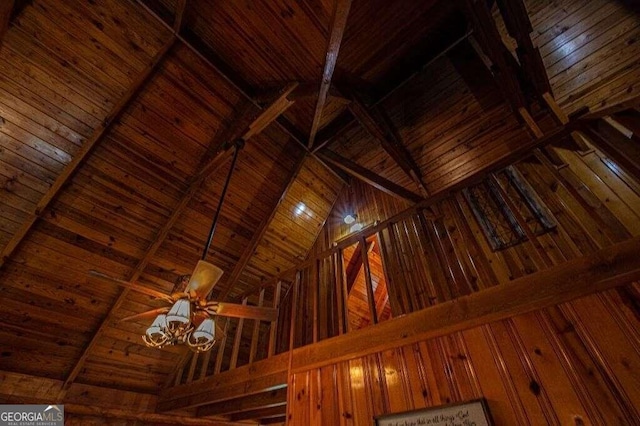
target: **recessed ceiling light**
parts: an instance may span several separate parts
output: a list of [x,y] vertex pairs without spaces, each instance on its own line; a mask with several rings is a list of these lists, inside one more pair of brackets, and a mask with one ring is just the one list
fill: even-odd
[[355,216],[357,215],[347,214],[343,219],[346,224],[350,224],[354,223],[356,219]]

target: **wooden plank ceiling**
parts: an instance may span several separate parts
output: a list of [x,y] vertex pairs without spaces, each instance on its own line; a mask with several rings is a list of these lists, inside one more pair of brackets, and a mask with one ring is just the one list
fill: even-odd
[[[92,269],[168,293],[179,276],[189,274],[200,257],[230,162],[229,142],[242,137],[247,142],[239,157],[208,259],[226,271],[213,296],[234,300],[306,258],[346,181],[343,171],[359,167],[360,178],[412,201],[442,190],[484,168],[532,139],[510,101],[502,98],[474,45],[465,40],[471,29],[455,2],[419,1],[249,1],[35,0],[10,2],[0,10],[0,338],[0,369],[63,381],[66,388],[73,382],[154,393],[169,380],[184,355],[183,348],[147,349],[139,338],[148,324],[117,320],[159,306],[157,301],[88,276]],[[559,71],[562,65],[545,52],[546,63]],[[539,110],[534,118],[549,128]],[[319,99],[326,87],[327,100]]]

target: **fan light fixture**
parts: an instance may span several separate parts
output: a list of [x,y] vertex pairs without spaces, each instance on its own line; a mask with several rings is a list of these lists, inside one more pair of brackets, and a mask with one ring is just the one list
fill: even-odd
[[[186,292],[180,295],[168,312],[160,313],[155,319],[142,338],[148,347],[159,348],[169,345],[185,344],[197,352],[205,352],[211,349],[215,343],[215,332],[216,326],[213,317],[214,313],[203,307],[203,299],[191,293]],[[245,143],[241,138],[235,141],[235,149],[233,158],[213,220],[202,256],[190,278],[187,289],[207,287],[210,289],[220,278],[223,272],[220,268],[205,261],[208,252],[213,238],[219,215],[239,153]]]

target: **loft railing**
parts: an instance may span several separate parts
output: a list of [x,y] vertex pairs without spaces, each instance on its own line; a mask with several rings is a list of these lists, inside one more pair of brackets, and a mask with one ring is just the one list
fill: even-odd
[[[438,194],[384,221],[374,224],[335,243],[328,249],[311,256],[304,262],[272,279],[253,292],[240,295],[239,302],[246,304],[251,300],[258,306],[272,306],[279,310],[278,320],[271,322],[237,319],[222,319],[224,332],[213,351],[203,354],[193,354],[177,371],[171,384],[185,384],[335,336],[343,334],[363,325],[349,319],[354,317],[367,318],[366,324],[374,324],[387,318],[415,311],[480,290],[471,280],[455,280],[456,272],[444,273],[445,268],[452,268],[442,254],[455,249],[450,240],[441,237],[445,232],[440,213],[435,213],[431,208],[460,190],[484,182],[498,194],[498,210],[511,209],[513,225],[527,230],[526,239],[536,240],[536,233],[529,230],[531,219],[523,216],[509,189],[513,171],[503,170],[488,173],[463,182],[445,194]],[[640,98],[634,98],[614,107],[584,116],[570,131],[579,130],[590,142],[634,176],[640,177]],[[527,153],[554,167],[553,153],[549,152],[550,160],[538,148]],[[359,304],[351,302],[355,286],[354,267],[361,283]],[[582,151],[590,149],[580,137],[573,137]],[[500,163],[504,166],[525,156],[521,153]],[[469,213],[478,214],[468,197]],[[446,286],[434,286],[434,281],[448,281]],[[459,211],[464,220],[476,220],[470,215],[466,216]],[[517,193],[526,193],[528,189],[515,187]],[[538,209],[534,206],[531,210],[533,217]],[[555,136],[566,137],[570,133],[566,132]],[[549,218],[538,217],[541,224]],[[456,273],[464,275],[464,270],[459,268]],[[437,278],[428,274],[442,274]],[[382,283],[387,291],[380,291]],[[458,201],[464,199],[459,192]],[[370,260],[377,255],[376,263]],[[468,227],[461,232],[471,232]],[[524,199],[525,204],[532,201]]]

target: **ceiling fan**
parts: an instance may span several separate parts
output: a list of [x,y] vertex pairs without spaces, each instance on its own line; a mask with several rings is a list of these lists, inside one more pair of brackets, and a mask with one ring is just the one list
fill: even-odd
[[157,298],[171,305],[123,318],[121,321],[130,321],[156,317],[142,338],[148,347],[160,348],[168,345],[185,344],[198,353],[210,350],[215,344],[215,336],[223,333],[213,319],[217,316],[221,316],[270,321],[274,321],[279,313],[273,308],[242,305],[207,299],[210,293],[223,274],[223,270],[204,260],[209,250],[219,215],[237,158],[244,141],[240,139],[235,142],[235,150],[232,162],[213,221],[202,257],[191,274],[178,282],[170,295],[138,284],[118,279],[94,270],[89,272],[92,276],[111,281],[125,288]]
[[94,270],[90,271],[90,275],[102,279],[114,282],[120,286],[158,299],[167,302],[168,306],[155,309],[121,319],[120,321],[131,321],[155,318],[152,324],[142,338],[147,346],[159,348],[169,345],[184,344],[199,352],[203,352],[211,349],[215,343],[216,337],[222,335],[222,331],[213,319],[217,316],[251,319],[265,321],[274,321],[279,314],[275,308],[250,306],[207,299],[208,295],[222,275],[222,270],[209,262],[199,260],[190,278],[177,283],[170,295],[148,287],[118,279]]

